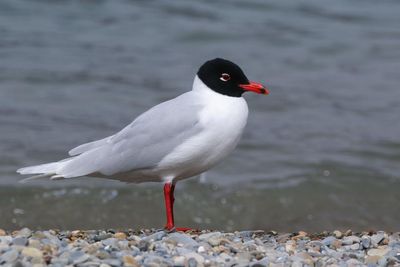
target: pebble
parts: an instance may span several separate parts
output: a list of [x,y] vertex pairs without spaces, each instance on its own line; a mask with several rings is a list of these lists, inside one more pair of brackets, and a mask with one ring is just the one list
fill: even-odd
[[114,238],[120,239],[123,240],[127,238],[127,235],[123,232],[118,232],[114,234]]
[[295,239],[300,239],[304,238],[308,235],[307,233],[303,231],[299,231],[296,236],[292,237],[292,239],[293,239],[297,240]]
[[90,256],[82,251],[75,251],[70,254],[70,259],[71,259],[73,264],[77,264],[82,263],[86,261],[90,258]]
[[150,234],[150,235],[144,238],[144,240],[151,242],[157,241],[161,240],[165,235],[166,237],[166,232],[164,231],[160,231],[156,232],[154,234]]
[[176,243],[177,246],[192,247],[198,246],[198,243],[189,236],[185,234],[177,232],[173,233],[171,233],[164,239],[171,242]]
[[342,244],[345,245],[350,245],[355,243],[359,243],[360,242],[360,238],[356,236],[345,236],[342,240]]
[[223,235],[222,234],[221,232],[209,232],[211,233],[207,233],[199,235],[198,238],[201,241],[205,241],[206,239],[206,241],[210,239],[211,238],[217,238]]
[[343,233],[341,231],[337,230],[333,231],[334,238],[335,237],[339,239],[343,237]]
[[276,239],[277,242],[282,243],[286,242],[292,235],[293,234],[287,233],[282,233],[284,234],[279,234]]
[[32,233],[32,231],[30,229],[26,228],[22,228],[21,230],[17,231],[16,237],[30,237]]
[[204,246],[199,246],[197,251],[198,253],[202,253],[206,252],[206,250]]
[[184,266],[185,264],[185,257],[183,256],[174,256],[173,258],[174,266]]
[[290,253],[288,254],[290,255],[295,253],[296,249],[296,242],[294,240],[290,240],[286,242],[285,247],[286,252]]
[[364,265],[362,264],[357,260],[353,258],[348,260],[347,259],[346,263],[348,267],[352,267],[360,266]]
[[31,266],[36,267],[43,267],[49,264],[54,267],[70,266],[85,267],[115,267],[120,266],[133,267],[146,266],[150,267],[165,266],[183,266],[191,267],[214,266],[236,266],[240,267],[249,266],[257,267],[268,266],[400,266],[400,233],[393,233],[379,232],[372,234],[367,233],[359,234],[348,231],[344,234],[338,231],[331,233],[326,232],[310,235],[302,231],[295,233],[283,233],[256,231],[246,231],[230,233],[216,232],[206,230],[199,232],[194,231],[187,233],[146,230],[138,231],[95,230],[87,231],[76,230],[72,231],[33,231],[27,228],[11,233],[0,231],[0,265],[15,267]]
[[22,256],[34,258],[41,258],[43,256],[43,252],[36,248],[30,247],[26,247],[22,249],[21,254]]
[[122,261],[123,259],[124,266],[133,267],[139,267],[139,264],[138,263],[133,256],[129,255],[125,255],[124,257],[123,255]]
[[199,254],[195,252],[191,252],[184,255],[187,260],[188,258],[188,262],[190,259],[194,259],[198,264],[203,264],[204,260],[204,257]]
[[28,242],[28,246],[30,247],[34,247],[38,249],[40,249],[41,245],[40,241],[35,239],[30,239]]
[[93,239],[97,242],[97,241],[101,241],[112,237],[113,235],[109,233],[107,233],[103,234],[95,235]]
[[321,241],[325,246],[331,246],[336,239],[336,237],[334,236],[329,236],[325,238]]
[[369,265],[373,265],[378,263],[377,262],[383,257],[379,256],[376,256],[376,255],[374,256],[367,256],[365,260],[365,263]]
[[251,231],[253,230],[247,230],[245,231],[241,231],[236,234],[241,238],[252,238],[253,235],[263,234],[265,232],[261,230]]
[[387,248],[385,248],[381,247],[383,248],[371,249],[366,253],[370,256],[383,256],[387,254],[390,250],[390,249],[386,247]]
[[361,241],[361,243],[364,249],[368,249],[371,245],[371,240],[369,236],[362,236]]
[[356,243],[355,244],[344,246],[344,249],[349,250],[358,250],[360,248],[360,244]]
[[28,239],[25,237],[17,237],[13,239],[12,244],[18,246],[26,246],[28,243]]
[[353,231],[352,233],[352,230],[348,229],[350,230],[347,230],[344,234],[344,236],[348,236],[352,235]]
[[197,267],[197,265],[198,265],[196,260],[194,258],[190,258],[187,262],[187,266],[190,267]]
[[6,234],[5,230],[4,230],[0,228],[0,236],[5,236]]
[[371,236],[371,240],[373,245],[376,246],[383,240],[385,236],[383,232],[378,232],[378,233]]
[[19,255],[19,252],[15,250],[9,250],[0,256],[0,265],[2,265],[4,263],[8,263],[15,262],[17,259]]
[[121,261],[118,259],[105,259],[104,262],[105,263],[111,266],[113,266],[117,267],[121,266]]

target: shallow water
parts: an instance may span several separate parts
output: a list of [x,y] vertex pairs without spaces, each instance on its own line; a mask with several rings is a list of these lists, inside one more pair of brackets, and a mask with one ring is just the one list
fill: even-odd
[[[252,80],[265,82],[271,90],[270,96],[247,95],[250,112],[249,122],[241,143],[232,156],[208,173],[201,183],[194,181],[180,183],[177,199],[177,214],[183,223],[225,229],[243,228],[290,229],[301,227],[312,231],[328,228],[398,228],[400,209],[400,89],[400,2],[387,1],[378,4],[374,1],[202,1],[194,2],[176,1],[168,3],[160,1],[38,1],[6,0],[0,2],[0,180],[2,188],[0,212],[0,224],[8,227],[26,225],[33,227],[91,228],[98,227],[158,226],[162,221],[161,185],[130,186],[105,180],[87,179],[49,183],[44,181],[20,185],[15,171],[18,167],[62,159],[71,147],[112,134],[149,107],[189,90],[198,67],[206,60],[215,57],[223,57],[237,62]],[[113,200],[103,204],[103,194],[113,196]],[[112,211],[130,215],[111,216]]]

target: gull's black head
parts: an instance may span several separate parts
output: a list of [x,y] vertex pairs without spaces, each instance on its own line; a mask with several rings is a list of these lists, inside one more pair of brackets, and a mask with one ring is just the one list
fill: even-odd
[[268,91],[265,87],[258,83],[250,82],[239,66],[232,62],[221,58],[218,58],[205,62],[199,69],[197,74],[204,84],[214,91],[224,95],[235,97],[240,97],[246,91],[251,91],[262,94],[268,94]]

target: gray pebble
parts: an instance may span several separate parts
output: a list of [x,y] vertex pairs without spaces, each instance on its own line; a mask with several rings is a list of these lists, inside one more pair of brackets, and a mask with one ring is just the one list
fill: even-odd
[[192,252],[192,250],[187,248],[177,247],[176,246],[175,251],[176,251],[178,255],[186,255]]
[[179,245],[181,244],[182,245],[185,247],[193,247],[198,246],[198,243],[189,236],[185,234],[183,234],[176,232],[177,233],[172,233],[164,240],[167,240],[175,242]]
[[260,261],[255,262],[251,265],[249,266],[254,267],[264,267],[269,266],[270,262],[268,258],[269,257],[265,257],[259,260]]
[[357,261],[359,260],[354,259],[350,259],[346,261],[347,266],[362,266],[361,262]]
[[2,263],[8,263],[13,262],[18,259],[19,253],[17,250],[13,249],[11,249],[0,256],[0,265],[4,264]]
[[360,248],[360,244],[356,243],[351,245],[346,246],[346,249],[349,250],[358,250]]
[[166,236],[166,232],[164,231],[159,231],[155,233],[145,237],[145,238],[142,239],[146,241],[148,242],[152,242],[161,240],[162,238]]
[[383,257],[378,261],[378,265],[381,266],[386,267],[387,265],[387,258]]
[[190,258],[188,261],[188,267],[197,267],[197,262],[194,258]]
[[347,236],[342,239],[342,244],[345,245],[350,245],[354,243],[358,243],[360,242],[360,238],[356,236]]
[[59,257],[61,259],[69,259],[70,257],[71,252],[69,251],[65,251],[61,253]]
[[102,259],[107,259],[111,257],[110,253],[108,252],[103,248],[96,252],[96,254],[95,254],[97,258]]
[[24,267],[27,266],[20,261],[16,261],[13,265],[12,263],[12,267]]
[[367,236],[363,236],[361,240],[361,243],[364,249],[368,249],[371,245],[371,239]]
[[376,246],[382,241],[384,237],[384,233],[380,232],[378,232],[378,233],[371,236],[371,240],[373,245]]
[[19,230],[16,236],[17,237],[30,237],[32,235],[32,231],[31,230],[27,228],[22,228],[24,229]]
[[11,236],[0,236],[0,244],[7,244],[7,245],[11,243],[13,239]]
[[285,234],[280,234],[276,237],[276,241],[280,243],[286,242],[292,235],[293,234],[287,233],[283,233]]
[[94,267],[99,266],[102,264],[99,262],[92,261],[88,261],[77,265],[77,267]]
[[208,240],[213,237],[213,238],[217,238],[222,236],[222,233],[218,232],[212,232],[204,234],[198,236],[198,239],[201,241]]
[[28,243],[28,238],[24,237],[17,237],[12,240],[12,244],[18,246],[26,246]]
[[337,239],[333,236],[329,236],[325,238],[321,241],[323,245],[324,244],[325,246],[329,246]]
[[96,235],[93,238],[96,242],[104,240],[112,237],[113,235],[109,233],[104,234]]
[[90,255],[87,254],[81,251],[75,251],[70,254],[70,258],[73,264],[77,264],[82,263],[86,261],[90,258]]
[[153,255],[148,255],[144,261],[144,265],[159,266],[160,266],[164,263],[165,265],[165,259],[159,256]]
[[147,251],[149,247],[149,242],[145,241],[146,240],[141,240],[138,245],[137,247],[138,247],[140,251]]
[[[19,251],[23,249],[47,256],[49,246],[53,252],[50,266],[59,267],[68,265],[78,267],[97,267],[138,266],[156,267],[161,266],[234,266],[238,267],[253,266],[257,267],[266,266],[314,266],[321,267],[330,265],[335,266],[363,266],[370,263],[376,266],[395,266],[400,264],[400,235],[379,232],[372,237],[365,235],[361,237],[356,235],[344,237],[338,241],[334,235],[330,236],[323,234],[324,238],[305,238],[297,239],[291,234],[268,235],[261,232],[246,231],[231,233],[212,232],[199,234],[195,233],[186,234],[181,232],[167,233],[163,231],[153,232],[149,230],[141,234],[125,231],[126,237],[115,238],[107,231],[82,231],[78,238],[70,240],[71,231],[42,231],[32,232],[27,228],[17,232],[16,237],[8,236],[0,236],[0,266],[12,267],[16,264],[24,267],[31,266],[35,263],[37,267],[45,265],[43,257],[23,257]],[[382,244],[384,237],[389,244]],[[46,251],[37,251],[47,247]],[[18,236],[19,233],[27,236]]]
[[250,230],[246,230],[248,231],[241,231],[237,233],[238,236],[243,239],[252,239],[254,235],[260,236],[265,233],[263,232],[265,231],[259,230],[254,230],[256,231]]
[[107,259],[103,260],[103,263],[105,263],[111,266],[113,266],[117,267],[122,265],[121,261],[118,259]]

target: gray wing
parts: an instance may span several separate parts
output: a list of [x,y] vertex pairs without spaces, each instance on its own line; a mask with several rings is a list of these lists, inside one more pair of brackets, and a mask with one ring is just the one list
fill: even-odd
[[80,145],[72,149],[68,152],[70,156],[75,156],[81,154],[85,152],[101,146],[105,145],[110,141],[113,136],[111,136],[98,140],[94,141]]
[[185,140],[193,136],[201,130],[198,115],[202,107],[201,103],[193,96],[194,92],[188,92],[173,99],[162,103],[150,109],[138,117],[130,124],[115,135],[96,141],[82,145],[70,151],[72,155],[83,153],[66,162],[57,172],[57,175],[67,178],[87,175],[93,173],[100,173],[104,175],[110,175],[134,170],[151,168],[155,166],[167,155],[175,148]]

